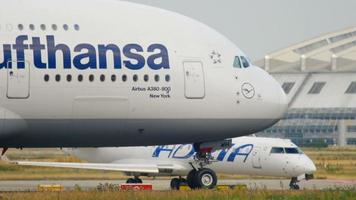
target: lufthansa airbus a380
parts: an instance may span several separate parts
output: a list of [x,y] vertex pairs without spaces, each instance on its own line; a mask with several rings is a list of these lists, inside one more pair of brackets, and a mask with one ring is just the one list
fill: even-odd
[[194,20],[172,12],[137,4],[114,0],[0,0],[0,147],[8,148],[57,147],[104,147],[191,143],[195,142],[198,151],[207,143],[213,146],[228,146],[229,141],[224,139],[251,134],[264,129],[276,123],[283,115],[287,107],[285,94],[278,83],[267,73],[261,69],[252,65],[247,57],[236,45],[214,30]]

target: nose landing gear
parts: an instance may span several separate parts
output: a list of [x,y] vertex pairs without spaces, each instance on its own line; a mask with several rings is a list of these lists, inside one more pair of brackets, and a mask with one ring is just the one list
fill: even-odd
[[290,185],[290,189],[295,190],[299,190],[300,189],[300,185],[299,187],[298,182],[299,182],[297,177],[293,177],[290,182],[289,187]]

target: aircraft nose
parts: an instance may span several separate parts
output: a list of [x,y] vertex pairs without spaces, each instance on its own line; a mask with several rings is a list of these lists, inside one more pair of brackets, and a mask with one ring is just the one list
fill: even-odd
[[306,174],[312,174],[316,172],[316,167],[312,160],[311,159],[307,157],[304,167],[305,167]]
[[264,108],[266,112],[264,113],[268,113],[271,118],[277,119],[281,119],[285,114],[288,108],[287,96],[286,95],[279,82],[271,75],[265,71],[260,68],[256,66],[255,68],[256,72],[260,74],[259,76],[259,80],[261,88],[263,88],[263,92],[261,92],[264,103]]
[[279,99],[280,107],[280,117],[283,117],[284,115],[287,111],[288,107],[288,103],[287,96],[279,83],[275,80],[274,81],[275,83],[276,97],[277,98]]

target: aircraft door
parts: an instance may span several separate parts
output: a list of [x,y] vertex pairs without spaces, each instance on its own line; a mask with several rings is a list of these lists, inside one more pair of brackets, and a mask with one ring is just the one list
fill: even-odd
[[205,80],[204,76],[203,63],[199,61],[187,61],[183,63],[184,67],[185,87],[185,97],[189,99],[203,99],[205,96]]
[[261,147],[254,147],[254,149],[252,153],[252,164],[253,168],[261,169],[262,168],[261,161],[261,151],[262,151]]
[[[30,70],[29,63],[24,61],[12,61],[7,63],[7,98],[12,99],[24,99],[29,98],[30,94]],[[19,69],[16,65],[18,64],[22,64],[26,67]]]

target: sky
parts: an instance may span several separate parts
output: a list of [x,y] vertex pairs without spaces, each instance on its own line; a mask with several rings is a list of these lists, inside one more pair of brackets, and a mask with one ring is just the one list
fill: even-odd
[[217,30],[232,41],[254,60],[264,57],[267,53],[272,52],[323,34],[351,27],[356,26],[356,0],[127,0],[130,1],[140,3],[157,7],[177,12],[195,19],[204,23]]

